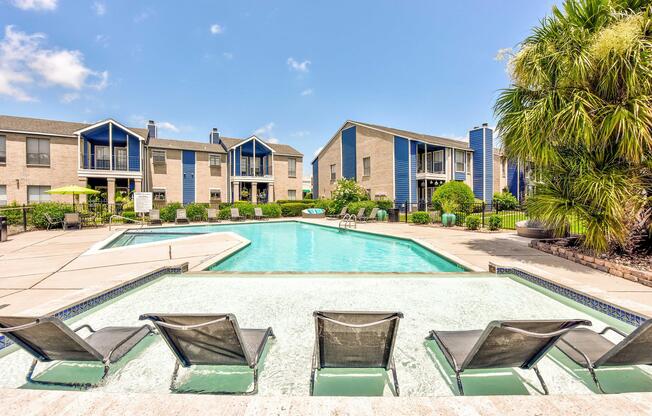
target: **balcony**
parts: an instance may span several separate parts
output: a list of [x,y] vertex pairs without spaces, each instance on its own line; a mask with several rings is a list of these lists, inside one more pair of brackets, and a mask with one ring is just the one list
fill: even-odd
[[94,177],[115,177],[138,178],[142,177],[140,166],[141,162],[139,156],[127,156],[126,152],[120,151],[113,154],[111,158],[104,154],[88,154],[84,159],[84,155],[80,155],[80,165],[78,171],[79,176]]

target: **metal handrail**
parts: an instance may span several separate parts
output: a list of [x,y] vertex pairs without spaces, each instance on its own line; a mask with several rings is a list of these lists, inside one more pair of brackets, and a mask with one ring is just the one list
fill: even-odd
[[345,214],[342,218],[338,224],[338,228],[342,228],[342,225],[345,229],[348,228],[357,228],[357,217],[353,214]]
[[115,214],[111,216],[109,220],[109,231],[110,231],[113,224],[113,219],[115,218],[119,218],[123,220],[130,221],[141,225],[142,226],[147,224],[143,221],[137,220],[119,215]]

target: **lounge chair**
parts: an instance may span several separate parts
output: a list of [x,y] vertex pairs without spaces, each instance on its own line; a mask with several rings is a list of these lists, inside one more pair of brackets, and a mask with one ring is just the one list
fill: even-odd
[[555,344],[562,336],[572,329],[580,325],[591,325],[591,321],[579,320],[533,320],[511,321],[491,321],[485,330],[439,331],[433,330],[426,339],[435,340],[447,361],[455,373],[460,394],[464,395],[461,373],[467,370],[509,368],[533,369],[543,388],[544,392],[548,395],[548,389],[537,367],[538,362]]
[[62,220],[54,220],[50,214],[45,212],[44,217],[47,223],[47,230],[48,230],[54,227],[62,226],[63,222]]
[[399,312],[335,312],[317,311],[313,313],[315,320],[316,337],[313,355],[310,383],[310,395],[313,395],[317,371],[326,368],[382,368],[392,373],[394,392],[395,397],[399,395],[399,388],[393,354],[398,328],[399,321],[404,315]]
[[220,221],[218,214],[218,210],[214,208],[208,208],[207,211],[207,219],[209,223],[217,222],[221,222]]
[[263,220],[267,220],[269,217],[263,214],[262,208],[256,207],[254,209],[254,219]]
[[369,216],[364,215],[360,218],[357,219],[363,221],[367,222],[372,221],[376,221],[377,219],[378,208],[374,207],[371,212]]
[[365,215],[366,208],[360,208],[357,214],[356,215],[356,220],[359,221],[363,221],[367,218]]
[[63,229],[66,230],[70,228],[75,228],[80,229],[82,228],[82,224],[80,214],[76,212],[72,213],[66,213],[64,214],[63,225]]
[[151,209],[149,213],[149,225],[162,225],[162,222],[160,216],[160,211],[157,209]]
[[[599,333],[587,328],[573,329],[563,336],[557,346],[561,351],[577,364],[589,371],[595,383],[602,393],[606,393],[600,384],[595,370],[602,367],[641,365],[652,365],[652,319],[649,319],[628,335],[614,327],[607,327]],[[619,343],[615,344],[602,335],[611,330],[623,338]]]
[[186,211],[185,209],[177,209],[176,211],[175,224],[179,224],[181,223],[188,224],[189,222]]
[[240,216],[239,209],[237,208],[232,208],[230,209],[231,215],[231,220],[234,221],[241,221],[245,220],[245,217],[241,215]]
[[338,219],[340,219],[344,217],[347,213],[348,208],[346,206],[342,208],[339,214],[335,215],[328,215],[327,218]]
[[[117,362],[145,337],[152,332],[153,328],[148,325],[136,327],[107,327],[96,331],[89,325],[84,325],[72,330],[57,317],[0,317],[0,332],[25,350],[34,357],[26,378],[29,383],[64,386],[95,387],[105,379],[109,371],[110,364]],[[104,370],[101,380],[96,383],[75,383],[55,382],[34,380],[33,375],[38,362],[50,362],[53,361],[72,361],[99,362],[104,365]],[[80,337],[77,332],[86,328],[91,334],[85,338]]]
[[[238,365],[247,366],[253,370],[253,389],[243,394],[255,394],[258,390],[258,368],[259,360],[269,337],[275,337],[271,327],[264,329],[241,329],[234,315],[230,314],[145,314],[140,317],[141,320],[151,320],[176,357],[175,365],[170,386],[171,391],[178,389],[175,384],[180,366],[185,368],[195,365],[224,365],[231,366]],[[234,394],[231,392],[212,392],[223,394]]]

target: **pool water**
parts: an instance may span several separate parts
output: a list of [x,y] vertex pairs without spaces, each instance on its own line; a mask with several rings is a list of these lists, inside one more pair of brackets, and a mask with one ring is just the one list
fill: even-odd
[[260,223],[229,225],[217,225],[146,229],[124,233],[104,248],[109,248],[185,237],[195,234],[232,231],[251,241],[250,245],[237,253],[212,266],[209,270],[249,272],[276,271],[309,272],[459,272],[466,271],[463,267],[411,241],[407,240],[297,222],[270,222]]
[[[402,311],[405,317],[400,322],[394,354],[402,396],[451,396],[457,394],[454,375],[434,342],[424,340],[430,330],[484,329],[491,320],[516,319],[589,319],[597,332],[609,323],[629,332],[633,329],[604,315],[540,288],[536,290],[511,276],[472,273],[451,274],[426,277],[419,275],[361,275],[353,276],[316,274],[308,276],[284,275],[170,275],[103,305],[75,319],[73,327],[84,324],[100,327],[115,325],[140,325],[139,316],[144,313],[234,313],[242,328],[273,328],[277,338],[270,341],[263,358],[259,381],[259,396],[307,396],[315,333],[312,312],[316,310],[363,310]],[[90,390],[111,393],[144,393],[167,394],[175,358],[159,335],[148,338],[114,367],[103,385]],[[541,395],[540,387],[534,372],[520,369],[471,370],[462,376],[467,395],[507,394],[524,395]],[[384,370],[323,370],[317,380],[315,394],[322,395],[392,396],[388,378]],[[252,373],[248,368],[199,366],[181,370],[179,382],[180,390],[225,391],[243,392],[251,387]],[[540,361],[539,367],[552,395],[575,394],[598,394],[587,371],[571,363],[558,351],[554,350]],[[629,366],[599,371],[600,380],[609,392],[652,391],[652,379],[649,367]],[[92,380],[99,377],[100,367],[81,363],[39,364],[39,377],[53,381]],[[21,349],[0,358],[0,388],[35,388],[25,385],[24,377],[32,358]]]

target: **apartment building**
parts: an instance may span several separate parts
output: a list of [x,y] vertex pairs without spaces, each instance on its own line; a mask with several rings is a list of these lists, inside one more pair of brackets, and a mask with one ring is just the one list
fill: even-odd
[[145,128],[128,127],[118,121],[110,119],[91,124],[8,116],[0,116],[0,205],[15,201],[19,203],[36,203],[50,200],[70,201],[70,197],[46,194],[49,189],[74,184],[106,191],[107,203],[113,204],[116,191],[152,191],[157,201],[190,203],[195,202],[211,203],[240,201],[265,202],[280,199],[300,199],[302,187],[302,154],[288,145],[267,143],[255,136],[243,139],[221,137],[217,129],[213,129],[205,142],[158,138],[157,125],[151,120]]
[[520,174],[519,166],[506,160],[494,146],[493,130],[485,124],[470,131],[468,141],[457,140],[356,121],[347,121],[332,137],[312,161],[313,185],[313,197],[330,197],[338,178],[352,178],[365,188],[372,199],[388,198],[400,203],[406,201],[411,204],[424,203],[431,200],[432,195],[437,187],[448,181],[461,181],[470,186],[477,198],[490,204],[494,192],[498,192],[507,187],[515,196],[523,195],[524,176]]

